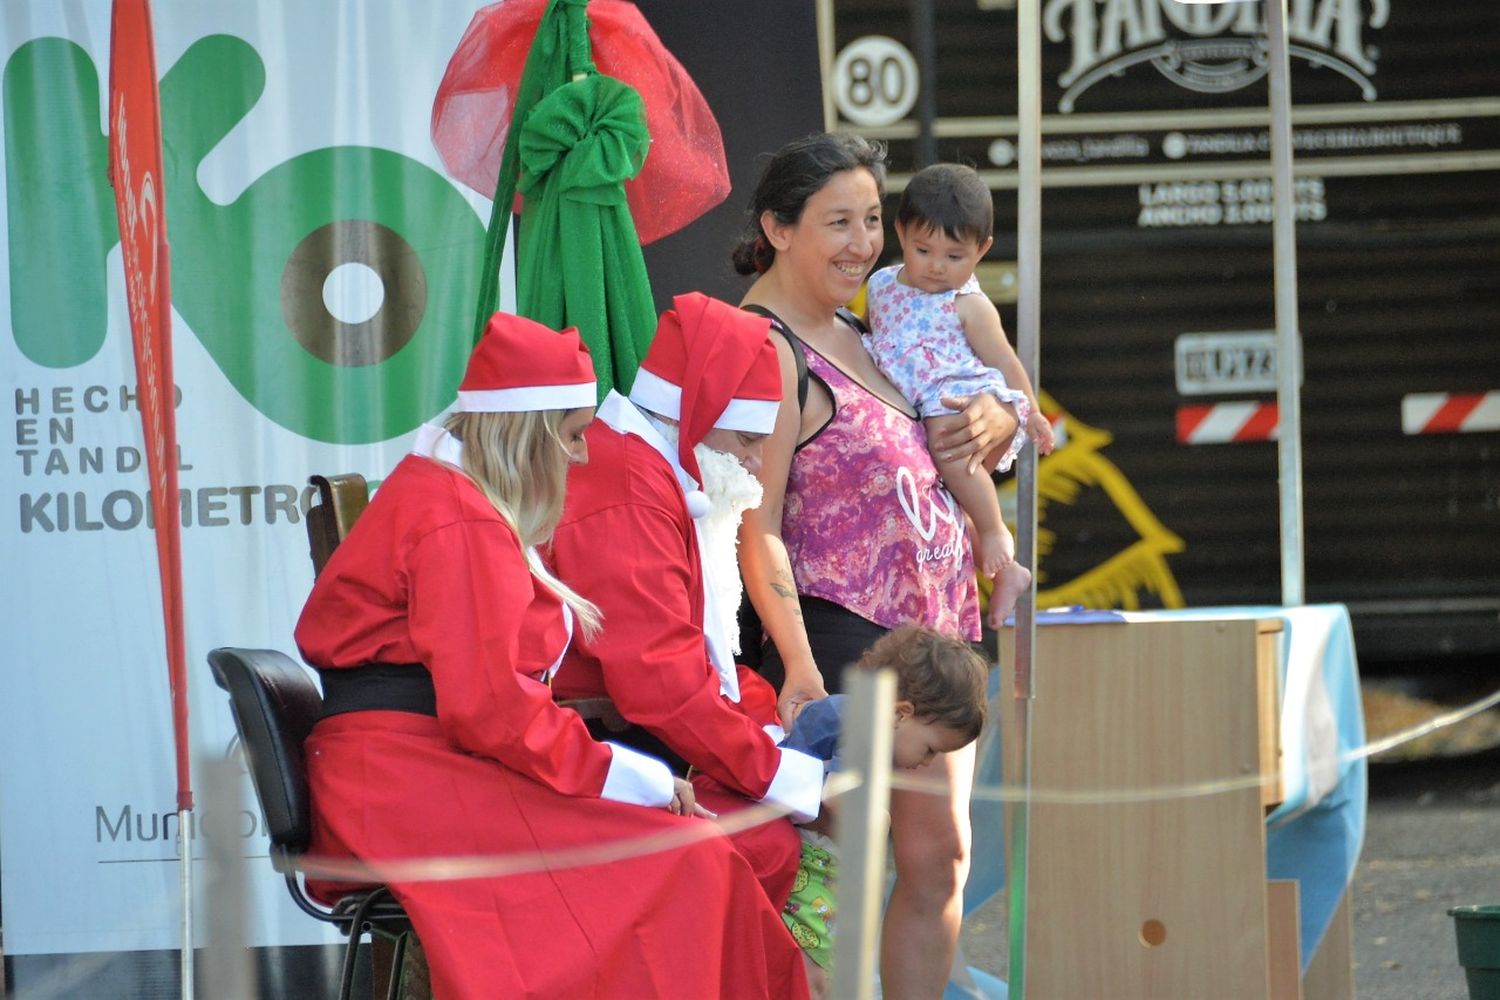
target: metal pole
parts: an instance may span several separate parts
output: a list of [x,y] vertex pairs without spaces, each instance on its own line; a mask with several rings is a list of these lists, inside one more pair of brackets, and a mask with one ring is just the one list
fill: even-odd
[[1273,174],[1274,215],[1273,222],[1275,320],[1277,333],[1279,498],[1283,605],[1294,606],[1305,603],[1304,586],[1300,390],[1302,371],[1301,343],[1299,330],[1295,225],[1295,192],[1293,183],[1289,54],[1286,30],[1286,0],[1266,0],[1269,72],[1270,140]]
[[191,809],[178,809],[178,836],[181,922],[180,929],[180,1000],[193,1000],[195,993],[193,926],[192,839],[190,832],[193,814]]
[[817,0],[816,11],[816,29],[823,113],[823,127],[825,131],[832,131],[837,123],[837,118],[834,99],[832,74],[835,55],[834,51],[835,35],[833,0]]
[[840,799],[835,823],[841,870],[838,905],[839,932],[834,939],[834,969],[829,994],[836,1000],[871,1000],[879,950],[880,918],[886,874],[885,851],[891,777],[895,675],[889,668],[873,671],[849,669],[844,674],[844,689],[848,696],[840,750],[847,768],[857,769],[862,781]]
[[[1018,276],[1017,323],[1017,353],[1034,387],[1040,385],[1041,148],[1041,38],[1039,0],[1020,0],[1017,6],[1018,104],[1017,270]],[[1015,614],[1015,663],[1012,690],[1014,713],[1008,742],[1014,766],[1007,769],[1029,792],[1031,780],[1030,728],[1034,681],[1036,570],[1037,458],[1034,448],[1022,451],[1017,480],[1017,558],[1034,572],[1029,593],[1017,603]],[[1025,973],[1029,803],[1022,798],[1012,807],[1008,880],[1010,885],[1009,994],[1014,1000],[1025,1000]]]
[[919,78],[917,104],[918,137],[915,146],[914,169],[920,169],[937,161],[937,154],[934,127],[936,115],[936,54],[934,0],[912,0],[910,11],[910,28],[918,66]]
[[[1040,143],[1041,135],[1041,43],[1037,0],[1021,0],[1018,7],[1018,111],[1017,266],[1018,288],[1017,311],[1017,354],[1033,386],[1039,386],[1041,219]],[[1017,501],[1017,557],[1034,572],[1036,551],[1036,450],[1024,449],[1019,462]],[[1034,574],[1029,596],[1016,607],[1017,666],[1014,695],[1030,699],[1034,695],[1031,675],[1036,581]]]

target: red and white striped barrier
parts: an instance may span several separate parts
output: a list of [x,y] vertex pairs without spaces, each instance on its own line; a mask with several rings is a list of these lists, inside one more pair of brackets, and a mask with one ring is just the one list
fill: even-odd
[[1402,400],[1402,428],[1405,435],[1449,433],[1463,433],[1500,430],[1500,391],[1468,394],[1432,393],[1407,394]]
[[1268,441],[1277,439],[1278,411],[1276,402],[1237,401],[1212,404],[1179,405],[1177,412],[1176,435],[1178,443],[1192,445]]

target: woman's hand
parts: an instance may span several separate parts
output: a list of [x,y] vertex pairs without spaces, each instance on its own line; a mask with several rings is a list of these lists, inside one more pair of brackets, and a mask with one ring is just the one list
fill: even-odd
[[673,777],[674,795],[667,807],[668,811],[676,815],[689,815],[702,818],[712,819],[717,818],[717,814],[696,803],[693,787],[690,782],[684,779]]
[[958,412],[954,416],[938,418],[942,424],[936,443],[936,454],[944,461],[968,458],[967,469],[971,475],[980,468],[986,456],[1009,441],[1019,425],[1013,408],[1001,403],[988,393],[979,393],[971,396],[942,398],[942,404]]
[[784,682],[778,698],[778,711],[784,728],[790,731],[797,716],[808,703],[827,697],[828,695],[820,674],[814,671],[792,675],[790,673]]

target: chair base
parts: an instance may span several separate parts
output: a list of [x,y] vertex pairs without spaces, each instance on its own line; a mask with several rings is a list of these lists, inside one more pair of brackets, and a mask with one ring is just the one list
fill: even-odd
[[343,896],[331,909],[326,919],[337,924],[348,936],[338,997],[342,1000],[351,1000],[360,943],[365,933],[371,934],[372,967],[386,964],[379,961],[384,948],[377,946],[381,942],[390,942],[391,953],[385,986],[386,1000],[398,1000],[402,989],[403,973],[409,940],[415,941],[415,935],[404,911],[385,885]]
[[371,940],[372,968],[372,997],[384,997],[388,1000],[432,1000],[431,983],[424,950],[419,939],[412,933],[393,939],[383,934],[376,934]]

